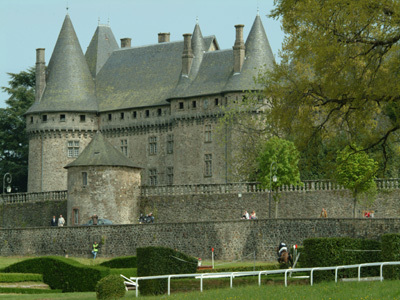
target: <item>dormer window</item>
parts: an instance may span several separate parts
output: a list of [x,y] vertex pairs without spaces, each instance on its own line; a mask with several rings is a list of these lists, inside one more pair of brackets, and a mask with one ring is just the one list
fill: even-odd
[[84,115],[80,115],[80,122],[85,122],[86,116]]

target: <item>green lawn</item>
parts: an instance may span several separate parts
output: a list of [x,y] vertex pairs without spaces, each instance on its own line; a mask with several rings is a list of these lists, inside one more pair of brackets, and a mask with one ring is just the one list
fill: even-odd
[[[156,299],[164,299],[179,300],[187,299],[191,300],[198,299],[208,299],[212,300],[221,299],[233,300],[242,299],[267,299],[292,300],[305,299],[309,300],[334,299],[358,299],[362,300],[383,299],[400,299],[400,281],[393,281],[387,280],[383,282],[349,282],[336,284],[333,282],[317,284],[313,286],[307,285],[294,285],[286,287],[279,285],[250,286],[218,289],[205,291],[203,292],[174,293],[169,297],[165,295],[154,297],[139,297],[139,299],[151,300]],[[71,299],[91,300],[96,299],[95,293],[64,293],[66,294],[18,295],[4,295],[0,296],[1,299]],[[126,294],[125,299],[135,299],[135,292],[131,291]]]

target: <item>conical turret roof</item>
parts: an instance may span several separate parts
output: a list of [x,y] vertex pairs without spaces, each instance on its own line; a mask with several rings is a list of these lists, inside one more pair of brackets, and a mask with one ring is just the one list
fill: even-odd
[[89,112],[98,110],[97,101],[95,95],[95,85],[90,72],[74,29],[71,21],[69,15],[66,16],[48,66],[46,86],[40,101],[35,103],[28,111],[28,113],[37,112],[80,111]]
[[108,25],[98,25],[85,54],[86,60],[93,78],[95,78],[97,74],[110,56],[113,51],[119,49],[118,44],[111,29]]
[[79,156],[76,160],[66,166],[64,168],[87,166],[112,166],[116,167],[119,166],[135,168],[139,168],[128,158],[124,154],[118,150],[107,140],[104,137],[99,130],[94,136],[92,140]]
[[275,61],[266,33],[259,15],[257,15],[247,38],[245,45],[245,58],[241,72],[237,74],[233,74],[227,84],[224,90],[229,91],[239,90],[243,91],[251,89],[250,87],[254,87],[254,89],[263,88],[260,86],[256,87],[254,79],[260,72],[263,73],[268,69],[272,68]]

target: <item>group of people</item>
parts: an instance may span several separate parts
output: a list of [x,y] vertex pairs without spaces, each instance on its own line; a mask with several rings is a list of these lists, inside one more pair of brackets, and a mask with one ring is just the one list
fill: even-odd
[[65,220],[61,214],[57,221],[57,219],[54,215],[52,219],[51,220],[51,226],[54,226],[63,227],[65,223]]
[[151,211],[150,213],[144,216],[143,214],[140,214],[140,216],[138,220],[140,224],[147,223],[154,223],[154,217]]
[[243,219],[257,219],[257,217],[255,212],[254,209],[250,215],[249,214],[246,210],[243,213],[242,217],[240,218]]

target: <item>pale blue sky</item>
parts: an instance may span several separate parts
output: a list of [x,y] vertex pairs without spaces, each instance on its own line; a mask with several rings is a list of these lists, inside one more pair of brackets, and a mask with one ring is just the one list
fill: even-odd
[[[283,34],[280,27],[280,22],[266,17],[273,8],[273,0],[203,0],[199,1],[187,0],[0,0],[0,87],[8,86],[9,77],[6,72],[17,73],[35,65],[36,55],[36,48],[46,48],[46,65],[49,61],[66,13],[66,7],[69,6],[69,13],[84,54],[98,24],[99,17],[101,24],[109,24],[119,44],[121,38],[128,37],[132,38],[132,47],[157,43],[158,32],[171,32],[171,41],[182,40],[183,33],[192,33],[198,17],[200,27],[204,36],[215,35],[221,49],[231,49],[235,39],[235,24],[244,24],[244,34],[245,40],[257,14],[258,9],[273,52],[276,58],[283,42]],[[5,101],[9,95],[0,91],[0,107],[5,107]]]

